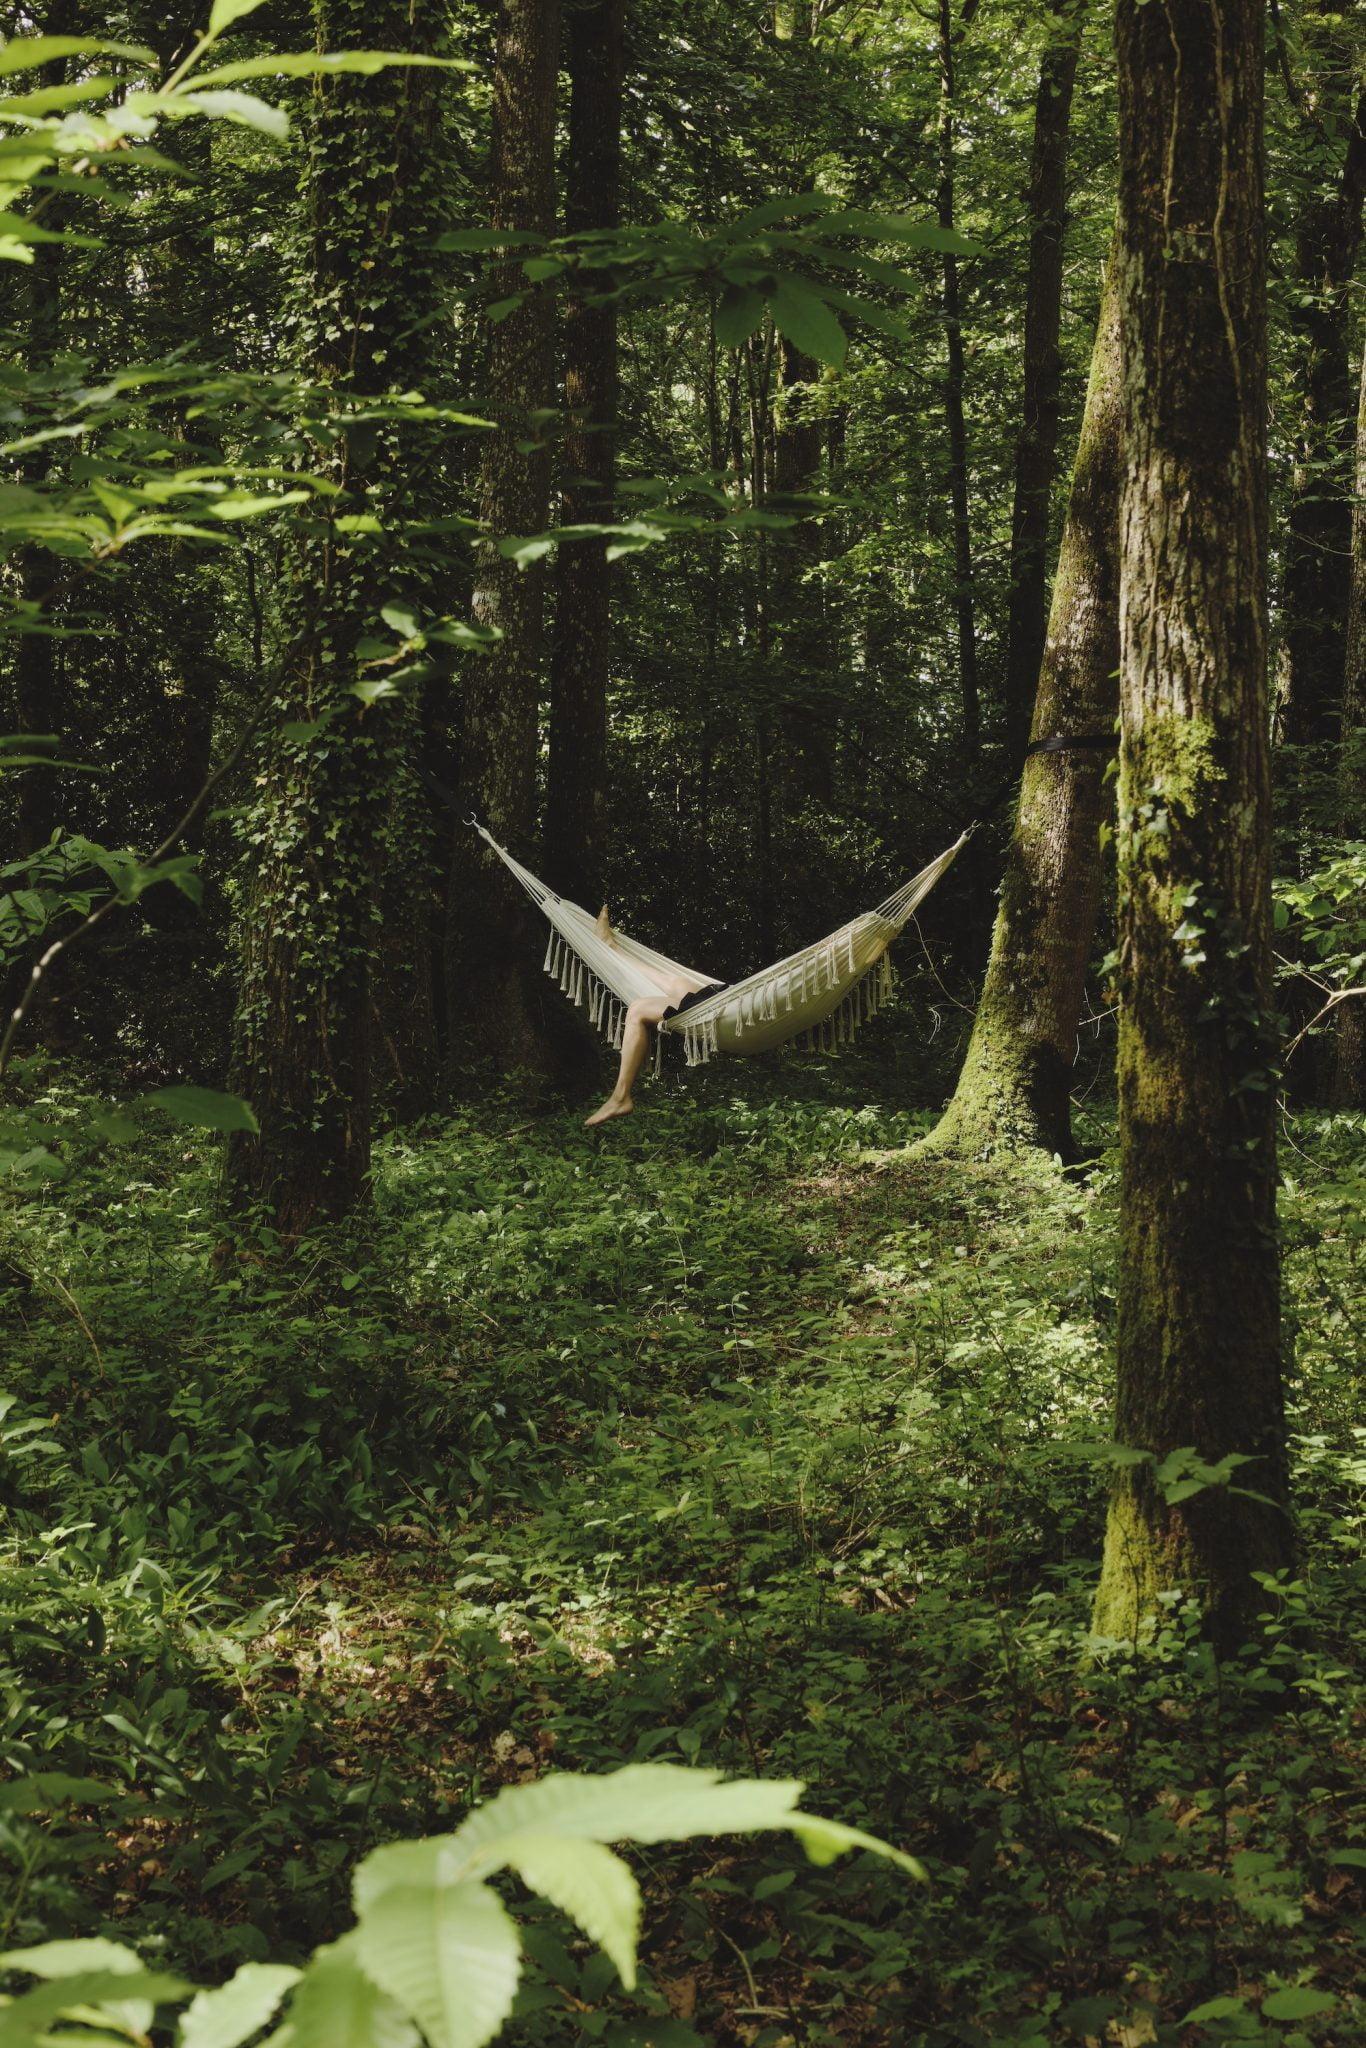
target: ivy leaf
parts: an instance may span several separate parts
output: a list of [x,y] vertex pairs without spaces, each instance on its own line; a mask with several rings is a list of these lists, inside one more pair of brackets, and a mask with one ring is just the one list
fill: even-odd
[[520,1944],[517,1928],[498,1896],[483,1883],[469,1882],[431,1889],[403,1886],[383,1891],[360,1920],[355,1937],[364,1972],[418,2023],[434,2048],[481,2048],[496,2035],[511,2010],[520,1973]]
[[778,280],[769,302],[773,318],[781,333],[801,352],[837,367],[844,362],[847,347],[846,338],[836,318],[815,294],[789,278]]
[[301,1972],[289,1965],[247,1962],[225,1984],[198,1993],[181,2019],[179,2048],[237,2048],[263,2027],[275,2011],[286,1991],[299,1980]]
[[252,1110],[246,1102],[234,1095],[189,1084],[175,1084],[153,1091],[142,1099],[147,1105],[160,1109],[177,1121],[190,1126],[223,1132],[244,1131],[257,1134],[259,1126]]

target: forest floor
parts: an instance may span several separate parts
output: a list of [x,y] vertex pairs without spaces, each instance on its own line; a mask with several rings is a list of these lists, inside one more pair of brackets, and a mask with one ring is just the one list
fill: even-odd
[[[0,1787],[0,1945],[100,1929],[200,1974],[302,1950],[346,1924],[347,1868],[373,1840],[448,1827],[470,1798],[542,1772],[662,1758],[805,1779],[807,1806],[884,1834],[925,1861],[924,1887],[867,1858],[818,1871],[786,1840],[654,1850],[635,1858],[647,1896],[643,1986],[631,1997],[549,1910],[527,1909],[534,1962],[510,2039],[528,2043],[778,2044],[1344,2043],[1365,2038],[1366,1824],[1362,1819],[1360,1338],[1363,1122],[1343,1117],[1287,1125],[1284,1153],[1300,1576],[1268,1588],[1262,1633],[1239,1661],[1215,1669],[1188,1612],[1174,1606],[1156,1645],[1088,1651],[1086,1627],[1103,1514],[1114,1298],[1115,1192],[1104,1155],[1087,1175],[918,1161],[907,1147],[926,1122],[866,1060],[667,1082],[602,1137],[500,1100],[384,1142],[372,1212],[280,1269],[252,1258],[212,1280],[214,1159],[208,1146],[129,1150],[0,1214],[0,1305],[12,1342],[0,1461],[8,1537],[0,1661],[9,1788]],[[71,1079],[51,1077],[52,1113],[77,1113]]]

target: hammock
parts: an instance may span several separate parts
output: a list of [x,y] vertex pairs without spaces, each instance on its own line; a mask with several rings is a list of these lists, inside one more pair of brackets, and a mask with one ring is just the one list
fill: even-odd
[[[688,1066],[704,1064],[717,1054],[759,1054],[793,1041],[808,1048],[829,1050],[848,1042],[888,998],[894,983],[888,947],[952,863],[969,836],[972,828],[873,911],[865,912],[822,939],[665,1020],[658,1029],[682,1039]],[[508,853],[480,823],[470,821],[551,924],[544,969],[577,1005],[587,1005],[589,1022],[617,1049],[621,1046],[626,1009],[631,1001],[660,994],[666,980],[682,981],[690,993],[716,985],[716,978],[691,969],[617,931],[605,939],[591,914],[548,888]],[[663,1039],[656,1046],[657,1073]]]

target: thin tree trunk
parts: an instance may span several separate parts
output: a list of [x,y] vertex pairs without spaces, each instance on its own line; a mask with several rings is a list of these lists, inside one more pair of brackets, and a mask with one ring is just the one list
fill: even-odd
[[[562,543],[557,566],[555,630],[551,669],[549,743],[545,838],[547,874],[556,887],[580,902],[600,901],[607,815],[606,782],[611,575],[604,539]],[[624,0],[592,0],[567,16],[570,93],[566,230],[575,233],[612,228],[619,224]],[[569,423],[565,438],[562,519],[565,525],[611,520],[613,510],[618,367],[616,307],[569,299],[564,312],[564,394]]]
[[[975,593],[969,505],[967,440],[965,414],[965,367],[961,318],[961,293],[956,255],[944,253],[941,303],[945,327],[947,362],[944,392],[950,459],[950,495],[956,609],[965,752],[971,765],[976,763],[980,750],[980,689],[975,630]],[[956,39],[951,0],[939,0],[940,130],[937,206],[939,226],[952,231],[956,224]]]
[[[824,597],[819,585],[804,581],[805,573],[822,558],[821,528],[815,521],[803,516],[796,528],[779,539],[774,549],[774,637],[786,692],[778,713],[783,745],[783,778],[790,801],[798,809],[809,800],[828,805],[833,794],[833,731],[830,713],[829,649],[824,630]],[[784,339],[779,350],[781,409],[775,425],[772,492],[780,498],[803,497],[818,488],[825,432],[815,399],[821,371],[818,364]]]
[[1044,651],[1048,544],[1058,436],[1061,359],[1059,350],[1070,121],[1085,0],[1056,0],[1038,83],[1028,201],[1031,229],[1024,323],[1024,352],[1021,424],[1016,442],[1005,673],[1005,702],[1008,756],[1012,766],[1021,765]]
[[[489,654],[467,666],[461,757],[461,813],[476,813],[499,841],[527,854],[535,827],[538,718],[544,639],[544,563],[521,568],[497,551],[498,538],[543,529],[549,512],[550,447],[533,415],[554,405],[553,299],[536,291],[490,329],[488,410],[499,424],[484,442],[479,511],[488,539],[481,543],[472,611],[479,624],[499,627],[503,638]],[[545,1008],[537,942],[522,893],[495,857],[470,831],[456,837],[449,887],[446,967],[454,1060],[491,1056],[506,1070],[546,1073]],[[560,0],[499,0],[494,71],[490,218],[493,228],[550,234],[555,230],[554,141]],[[520,260],[512,260],[501,282],[510,294],[526,287]]]
[[[1102,869],[1099,828],[1106,805],[1106,755],[1098,749],[1032,754],[1026,762],[984,988],[956,1091],[925,1149],[969,1156],[1032,1147],[1071,1158],[1070,1085],[1085,975],[1099,905]],[[1117,713],[1119,496],[1122,461],[1123,390],[1117,266],[1112,252],[1094,345],[1086,403],[1034,708],[1032,738],[1105,733]]]
[[1116,1469],[1094,1618],[1098,1635],[1131,1640],[1161,1614],[1164,1595],[1183,1590],[1199,1601],[1218,1647],[1237,1645],[1262,1596],[1251,1575],[1289,1562],[1275,1207],[1275,1047],[1270,968],[1270,810],[1266,676],[1266,348],[1262,110],[1263,0],[1119,0],[1116,19],[1121,139],[1119,266],[1126,390],[1125,473],[1121,504],[1120,1044],[1121,1252],[1118,1307],[1116,1441],[1164,1460],[1190,1449],[1211,1464],[1236,1454],[1235,1487],[1207,1484],[1173,1502],[1150,1462]]
[[1351,72],[1351,45],[1335,37],[1329,48],[1338,61],[1327,68],[1333,82],[1316,112],[1321,127],[1327,116],[1333,144],[1345,128],[1346,145],[1338,175],[1328,189],[1309,198],[1296,235],[1298,290],[1289,294],[1289,312],[1301,344],[1299,375],[1300,427],[1286,531],[1283,603],[1286,618],[1282,721],[1285,738],[1298,745],[1334,741],[1340,730],[1350,567],[1353,380],[1350,356],[1350,294],[1361,240],[1363,198],[1366,194],[1366,93],[1344,93],[1336,81],[1339,71]]
[[[343,439],[333,468],[349,511],[362,505],[376,514],[382,533],[372,542],[331,528],[299,542],[286,579],[287,654],[276,709],[279,723],[298,722],[305,730],[287,740],[277,726],[267,733],[262,798],[244,827],[246,872],[240,930],[243,958],[234,1046],[234,1084],[257,1111],[260,1137],[233,1136],[227,1156],[227,1194],[237,1207],[261,1201],[286,1241],[351,1208],[367,1189],[371,1131],[372,968],[377,948],[377,884],[390,842],[392,799],[402,761],[412,746],[412,706],[383,700],[362,712],[354,696],[360,638],[376,624],[380,604],[403,591],[403,566],[382,530],[402,520],[411,452],[406,430],[383,428],[365,442]],[[413,312],[430,297],[429,251],[442,216],[444,173],[431,128],[440,73],[418,69],[321,80],[316,89],[306,179],[311,259],[299,293],[301,356],[312,375],[352,397],[409,389],[423,381],[427,327]],[[363,17],[342,0],[314,0],[318,46],[438,50],[443,37],[439,13],[423,28],[406,0],[373,0]]]
[[[1355,449],[1355,497],[1351,533],[1351,571],[1345,670],[1341,759],[1343,829],[1352,838],[1366,835],[1366,348],[1363,344]],[[1334,1034],[1332,1098],[1335,1107],[1366,1108],[1366,998],[1352,998],[1339,1007]]]
[[[15,655],[15,710],[17,731],[37,736],[55,734],[60,723],[57,700],[59,639],[46,629],[19,632]],[[50,372],[60,346],[62,317],[62,276],[66,251],[62,243],[34,243],[27,269],[28,288],[26,368],[32,374]],[[16,849],[20,856],[31,854],[47,842],[58,822],[58,787],[53,769],[33,766],[17,775]],[[44,547],[27,546],[20,551],[16,562],[19,601],[37,626],[51,628],[61,585],[61,558]],[[39,446],[21,458],[20,476],[29,489],[40,488],[49,473],[55,443]],[[50,8],[44,29],[51,34],[71,34],[75,15],[69,0]],[[67,193],[50,194],[43,217],[46,228],[61,229],[66,223],[70,206]],[[39,79],[43,87],[59,86],[66,80],[67,61],[61,59],[40,68]]]

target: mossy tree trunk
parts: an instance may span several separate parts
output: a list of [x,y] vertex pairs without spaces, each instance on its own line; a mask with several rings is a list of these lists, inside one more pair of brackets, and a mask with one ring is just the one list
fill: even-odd
[[[579,902],[600,902],[607,819],[606,770],[612,578],[605,539],[591,538],[561,545],[557,559],[545,826],[546,873],[553,886]],[[566,20],[570,93],[565,227],[570,234],[608,229],[620,223],[624,0],[591,0],[569,8]],[[563,322],[564,396],[568,422],[563,448],[562,523],[568,525],[613,519],[618,366],[616,306],[569,298]]]
[[[357,535],[321,517],[288,563],[284,613],[286,655],[259,776],[261,796],[243,826],[244,880],[239,926],[242,961],[233,1061],[234,1086],[255,1108],[261,1136],[231,1140],[226,1169],[227,1197],[237,1207],[260,1202],[286,1240],[350,1209],[365,1192],[370,1161],[372,974],[378,939],[377,881],[390,840],[392,798],[401,764],[413,743],[413,708],[398,699],[361,708],[353,693],[361,637],[377,627],[380,605],[407,592],[401,547],[387,534]],[[297,295],[301,364],[342,401],[413,389],[423,378],[433,283],[431,246],[443,214],[442,165],[432,137],[440,71],[395,68],[371,78],[324,78],[314,92],[304,195],[310,229]],[[342,509],[401,525],[412,458],[411,430],[375,427],[343,439],[332,461]],[[443,37],[439,15],[424,17],[403,0],[314,0],[314,20],[321,49],[386,48],[437,54]],[[286,739],[286,722],[305,729]]]
[[[968,1157],[1033,1147],[1071,1158],[1070,1085],[1087,962],[1094,934],[1102,879],[1099,830],[1106,802],[1106,754],[1090,747],[1028,756],[1024,771],[984,988],[955,1094],[924,1148]],[[1117,267],[1112,255],[1104,291],[1034,710],[1032,738],[1105,733],[1113,724],[1117,710],[1116,673],[1119,658],[1118,533],[1123,399]]]
[[1084,0],[1057,0],[1050,16],[1037,89],[1028,199],[1031,228],[1025,304],[1021,417],[1015,450],[1004,697],[1008,752],[1013,766],[1021,764],[1044,653],[1048,544],[1058,441],[1061,358],[1059,348],[1067,203],[1067,166],[1072,104],[1084,13]]
[[[554,404],[554,299],[534,290],[491,327],[488,338],[488,411],[498,424],[484,444],[478,511],[488,539],[481,543],[472,609],[478,623],[499,628],[503,638],[487,656],[469,664],[466,680],[460,770],[461,815],[476,814],[496,838],[522,856],[531,853],[537,806],[538,717],[544,654],[545,571],[540,560],[523,569],[498,551],[498,538],[543,530],[549,514],[550,447],[542,417]],[[512,877],[472,832],[457,833],[449,885],[446,965],[452,1060],[457,1064],[492,1056],[503,1070],[545,1075],[548,1065],[546,984],[539,972],[543,937],[533,927],[526,900]],[[554,148],[560,0],[499,0],[494,67],[490,221],[494,228],[552,234],[555,226]],[[509,261],[496,296],[526,290],[521,260]]]
[[1263,1499],[1210,1484],[1171,1505],[1151,1462],[1116,1469],[1094,1624],[1103,1636],[1134,1639],[1168,1594],[1191,1591],[1220,1647],[1237,1644],[1261,1596],[1251,1576],[1289,1561],[1275,1204],[1275,1039],[1270,974],[1268,707],[1266,689],[1266,343],[1263,169],[1263,0],[1119,0],[1116,17],[1121,145],[1118,264],[1126,383],[1125,472],[1121,504],[1120,1042],[1121,1250],[1118,1311],[1116,1441],[1162,1458],[1190,1447],[1206,1462],[1242,1455],[1235,1482]]

